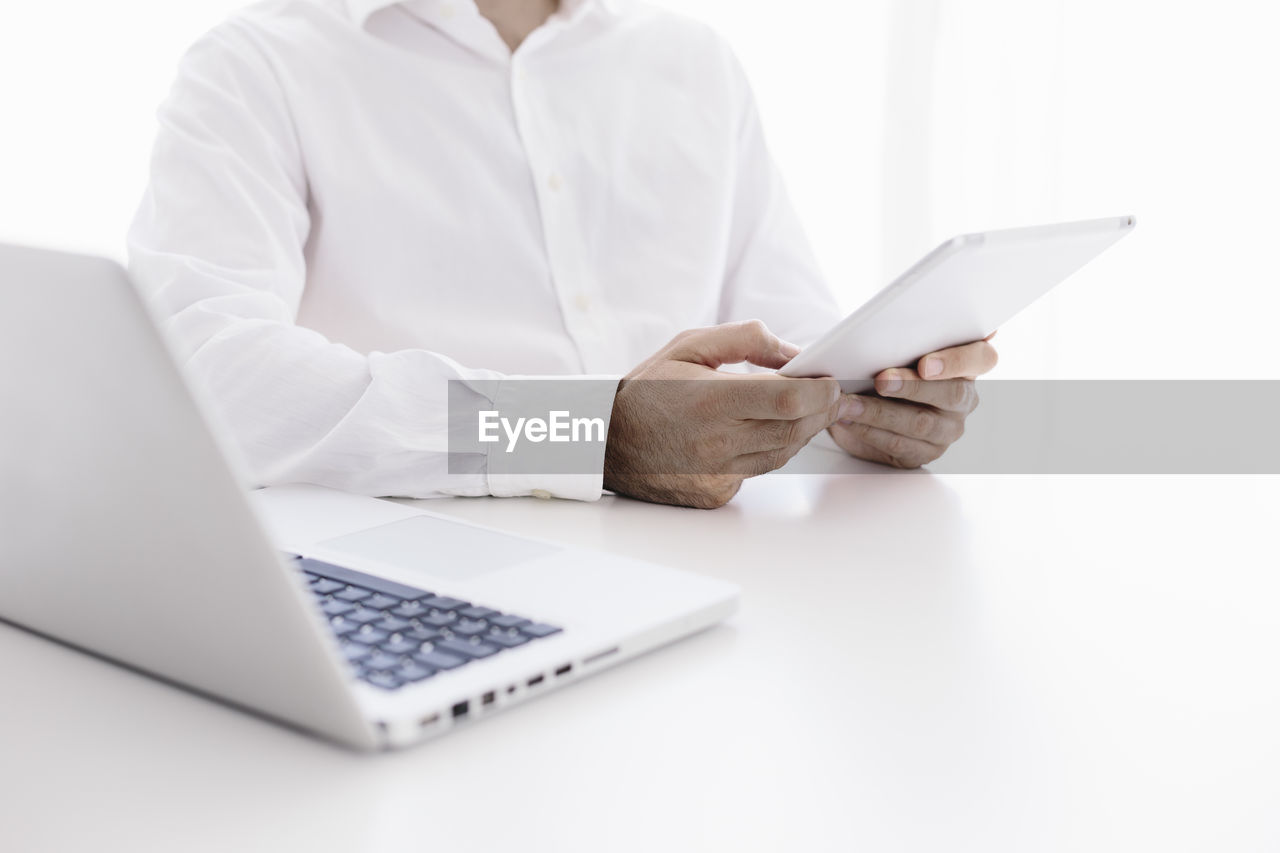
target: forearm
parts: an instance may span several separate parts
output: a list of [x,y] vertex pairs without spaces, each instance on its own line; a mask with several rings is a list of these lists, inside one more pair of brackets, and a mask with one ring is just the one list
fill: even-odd
[[503,411],[543,404],[547,410],[569,406],[576,416],[608,418],[612,403],[611,383],[586,383],[566,389],[565,382],[506,376],[493,371],[466,368],[437,353],[417,349],[365,355],[329,341],[316,332],[280,320],[219,314],[208,302],[198,302],[164,323],[192,382],[241,455],[250,477],[259,485],[305,481],[363,494],[420,497],[448,495],[525,495],[534,493],[589,500],[601,495],[602,445],[598,462],[588,455],[571,472],[539,471],[526,458],[540,448],[530,446],[509,454],[502,443],[478,449],[451,442],[451,433],[475,424],[481,410]]

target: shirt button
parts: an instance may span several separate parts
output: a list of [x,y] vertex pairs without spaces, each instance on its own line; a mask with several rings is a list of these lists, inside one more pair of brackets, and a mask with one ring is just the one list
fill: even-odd
[[553,192],[557,192],[563,187],[563,182],[559,174],[552,172],[547,179],[547,187]]
[[532,489],[531,494],[534,498],[541,499],[550,499],[552,496],[548,490],[542,489]]
[[575,303],[578,309],[585,312],[590,309],[592,302],[591,298],[588,294],[579,292],[575,298]]

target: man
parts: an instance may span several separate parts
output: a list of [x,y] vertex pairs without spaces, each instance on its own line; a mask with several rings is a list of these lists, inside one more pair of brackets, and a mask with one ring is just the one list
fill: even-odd
[[[703,26],[624,0],[300,0],[274,0],[249,8],[206,35],[185,56],[174,89],[162,109],[149,186],[130,235],[131,269],[160,312],[189,372],[206,390],[261,483],[310,482],[376,495],[539,495],[594,500],[604,488],[654,501],[713,508],[731,499],[744,478],[777,468],[823,428],[855,456],[908,467],[930,461],[961,433],[964,417],[977,403],[969,380],[994,364],[994,350],[983,341],[920,360],[923,383],[908,369],[882,376],[875,395],[842,398],[834,381],[725,372],[718,367],[743,362],[776,369],[798,350],[838,318],[766,149],[748,84],[726,46]],[[450,465],[449,424],[534,404],[604,421],[608,432],[584,470],[536,474],[509,463],[502,443]],[[528,377],[583,377],[582,381],[546,383]]]

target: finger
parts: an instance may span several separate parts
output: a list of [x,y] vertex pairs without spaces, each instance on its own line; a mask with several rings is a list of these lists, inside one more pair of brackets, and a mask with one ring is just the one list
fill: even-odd
[[[846,425],[863,425],[909,438],[946,446],[957,440],[963,432],[963,420],[955,414],[912,402],[849,394],[841,403],[839,422]],[[918,385],[929,384],[916,381]]]
[[785,447],[745,454],[734,459],[729,462],[727,473],[739,476],[748,477],[759,476],[784,466],[804,445],[798,445],[789,447]]
[[801,418],[792,420],[754,420],[744,422],[744,428],[748,431],[742,442],[743,449],[750,452],[758,452],[790,447],[798,448],[803,446],[818,433],[829,426],[835,419],[835,406],[827,410]]
[[916,468],[933,461],[942,455],[945,449],[929,442],[859,423],[846,424],[838,422],[831,427],[833,437],[842,448],[858,457],[904,468]]
[[832,378],[797,379],[776,375],[726,374],[722,378],[730,381],[723,383],[725,396],[723,414],[738,419],[795,420],[832,410],[840,398],[839,384]]
[[916,373],[908,368],[898,368],[883,372],[875,378],[875,390],[880,396],[912,401],[946,411],[967,415],[977,407],[978,397],[974,380],[963,378],[928,381],[919,379]]
[[988,372],[996,366],[998,357],[995,347],[986,339],[924,355],[918,362],[919,375],[926,380],[936,380],[963,377],[971,378]]
[[799,352],[799,348],[778,338],[770,332],[762,321],[752,320],[691,330],[678,334],[667,347],[668,358],[704,365],[714,369],[726,364],[734,364],[746,361],[759,366],[775,369],[780,368]]

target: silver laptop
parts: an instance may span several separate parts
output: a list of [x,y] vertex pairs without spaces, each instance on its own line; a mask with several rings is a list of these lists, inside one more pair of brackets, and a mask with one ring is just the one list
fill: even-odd
[[501,533],[409,506],[302,485],[248,492],[209,426],[122,268],[103,259],[0,245],[0,619],[257,713],[360,749],[400,747],[444,733],[714,624],[734,610],[739,592],[730,584],[656,565]]

